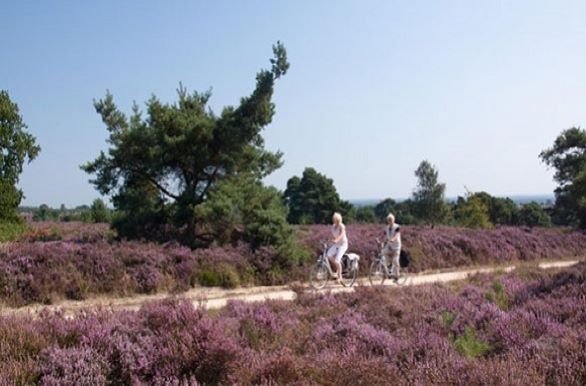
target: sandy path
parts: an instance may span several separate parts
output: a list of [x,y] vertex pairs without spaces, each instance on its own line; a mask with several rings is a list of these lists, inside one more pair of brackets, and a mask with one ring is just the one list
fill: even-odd
[[[196,306],[208,309],[216,309],[224,307],[229,300],[240,300],[248,302],[262,301],[272,299],[293,300],[296,296],[294,291],[288,286],[264,286],[234,289],[210,288],[199,287],[180,294],[179,297],[191,300]],[[153,295],[139,295],[122,298],[100,297],[93,298],[83,301],[64,301],[51,305],[41,305],[35,304],[19,308],[0,308],[0,315],[37,315],[44,310],[54,311],[63,310],[68,316],[84,310],[102,308],[112,310],[138,310],[144,303],[163,299],[172,295],[162,293]],[[509,272],[516,269],[516,265],[496,267],[481,267],[470,269],[455,270],[444,272],[426,272],[410,275],[405,285],[419,285],[429,283],[446,282],[462,280],[479,273],[489,273],[497,271],[504,272]],[[576,264],[581,260],[567,260],[563,261],[550,261],[535,263],[525,263],[522,265],[536,266],[542,269],[563,268]],[[336,293],[354,291],[354,288],[345,288],[329,282],[326,288],[321,291]],[[368,278],[360,278],[354,286],[369,285]],[[388,279],[384,285],[389,286],[397,286]],[[302,285],[307,288],[307,284]]]

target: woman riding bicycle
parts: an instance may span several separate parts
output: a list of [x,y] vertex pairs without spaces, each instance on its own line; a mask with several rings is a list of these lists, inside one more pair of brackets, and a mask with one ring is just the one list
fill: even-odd
[[348,247],[348,240],[346,234],[346,228],[342,221],[342,217],[340,213],[337,212],[333,214],[332,220],[333,224],[331,230],[333,238],[332,240],[332,244],[327,252],[327,256],[332,265],[335,269],[337,281],[341,283],[341,275],[342,269],[341,264],[341,260]]
[[385,251],[384,253],[386,258],[390,258],[392,263],[391,272],[391,277],[396,280],[399,276],[400,272],[400,264],[399,260],[401,249],[401,239],[400,228],[399,224],[396,224],[394,215],[389,213],[387,217],[387,226],[385,230],[386,242]]

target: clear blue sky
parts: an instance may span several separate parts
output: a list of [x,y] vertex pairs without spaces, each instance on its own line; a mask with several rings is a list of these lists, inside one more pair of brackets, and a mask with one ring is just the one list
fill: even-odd
[[91,103],[109,90],[126,113],[134,100],[141,106],[153,94],[168,102],[174,102],[179,81],[191,90],[213,89],[212,109],[236,103],[253,89],[256,71],[268,65],[273,42],[284,41],[291,64],[290,72],[275,86],[276,117],[265,133],[267,148],[284,151],[284,166],[265,181],[283,190],[288,179],[310,165],[333,179],[343,199],[409,197],[416,183],[413,171],[424,158],[436,166],[450,196],[464,194],[464,186],[473,191],[485,190],[494,195],[550,193],[555,188],[551,171],[537,158],[540,151],[550,146],[560,131],[574,125],[586,127],[586,1],[212,1],[109,1],[87,2],[71,1],[7,1],[0,3],[0,89],[7,89],[42,148],[39,158],[25,168],[20,184],[26,195],[25,205],[76,205],[86,203],[99,196],[78,166],[105,149],[106,130]]

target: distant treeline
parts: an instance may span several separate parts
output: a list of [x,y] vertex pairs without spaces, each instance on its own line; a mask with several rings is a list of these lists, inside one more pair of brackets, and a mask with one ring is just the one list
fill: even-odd
[[[470,193],[464,197],[459,197],[455,200],[446,200],[440,195],[436,198],[421,189],[437,190],[437,182],[426,188],[420,185],[411,198],[404,200],[384,199],[374,205],[354,205],[347,201],[341,200],[331,179],[311,168],[306,168],[301,178],[295,176],[290,179],[282,198],[288,209],[287,220],[293,224],[322,224],[330,222],[332,213],[336,211],[343,213],[346,223],[383,223],[389,213],[393,213],[402,224],[409,225],[431,224],[436,225],[455,225],[473,228],[487,228],[496,225],[539,226],[566,225],[556,219],[553,205],[544,205],[538,202],[518,203],[510,198],[495,197],[486,192]],[[18,212],[30,221],[80,221],[89,223],[110,222],[117,214],[100,199],[95,199],[91,205],[83,205],[68,209],[63,203],[59,208],[53,208],[43,204],[38,207],[20,207]]]
[[43,203],[39,207],[29,206],[22,206],[18,208],[18,213],[28,221],[60,221],[64,222],[79,221],[89,223],[93,223],[110,222],[112,217],[112,210],[108,208],[103,200],[99,199],[95,199],[91,205],[81,205],[74,208],[68,208],[63,204],[58,208],[53,208]]
[[384,222],[387,215],[392,212],[400,223],[405,224],[457,225],[473,228],[488,228],[495,225],[549,226],[553,223],[563,225],[562,221],[556,221],[554,206],[544,206],[536,202],[519,204],[509,198],[494,197],[485,192],[471,193],[452,201],[447,200],[444,195],[446,185],[438,182],[438,172],[429,162],[423,161],[415,172],[419,182],[411,198],[404,200],[384,199],[374,205],[353,205],[347,201],[341,200],[336,190],[333,180],[311,168],[306,168],[301,178],[294,175],[288,182],[284,195],[284,199],[289,209],[288,222],[296,224],[309,224],[330,223],[333,211],[343,213],[345,222],[371,223]]

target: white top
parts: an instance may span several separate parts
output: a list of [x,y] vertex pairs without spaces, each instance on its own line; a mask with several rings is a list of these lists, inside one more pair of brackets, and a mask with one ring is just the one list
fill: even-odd
[[[397,223],[393,223],[392,227],[387,227],[387,228],[386,232],[387,240],[391,249],[396,250],[401,249],[401,240],[400,227]],[[390,240],[397,234],[397,238],[393,241]]]
[[334,238],[338,237],[342,231],[344,231],[344,235],[335,245],[341,246],[347,244],[348,240],[345,231],[345,226],[342,222],[338,225],[332,225],[331,231]]

